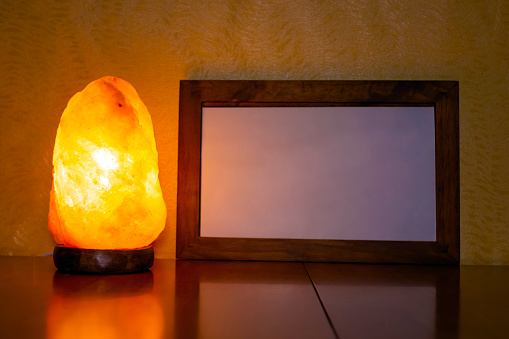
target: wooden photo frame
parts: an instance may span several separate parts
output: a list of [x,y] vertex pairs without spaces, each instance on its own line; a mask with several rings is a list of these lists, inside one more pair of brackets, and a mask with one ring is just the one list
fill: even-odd
[[[287,261],[320,262],[404,263],[421,264],[459,264],[459,84],[455,81],[289,81],[183,80],[180,85],[177,215],[177,257],[189,259]],[[204,110],[211,108],[228,108],[228,113],[220,125],[228,130],[229,117],[237,117],[246,111],[238,108],[271,108],[297,110],[304,108],[382,107],[431,107],[432,123],[431,128],[434,138],[431,142],[435,156],[427,166],[433,170],[434,193],[432,215],[428,215],[426,220],[435,230],[433,237],[425,240],[386,238],[375,239],[298,237],[294,238],[249,236],[225,236],[212,232],[205,236],[200,233],[206,229],[201,214],[203,189],[210,183],[209,176],[202,177],[203,151],[208,162],[211,154],[208,150],[209,137],[204,137]],[[214,210],[226,217],[236,209],[232,200],[214,200]],[[272,215],[278,214],[277,210],[270,210]],[[277,189],[268,182],[269,189]],[[213,116],[208,114],[207,122]],[[271,152],[270,147],[263,152]],[[384,227],[383,223],[375,227]]]

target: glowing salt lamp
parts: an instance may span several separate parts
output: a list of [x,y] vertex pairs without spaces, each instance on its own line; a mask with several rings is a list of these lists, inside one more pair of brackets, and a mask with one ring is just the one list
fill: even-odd
[[53,156],[53,184],[50,196],[49,229],[57,244],[54,251],[54,262],[59,270],[73,272],[122,273],[148,270],[153,264],[153,249],[150,245],[163,230],[166,218],[166,207],[163,199],[158,177],[158,158],[150,115],[134,88],[126,81],[113,77],[104,77],[91,83],[72,97],[62,115],[57,132]]

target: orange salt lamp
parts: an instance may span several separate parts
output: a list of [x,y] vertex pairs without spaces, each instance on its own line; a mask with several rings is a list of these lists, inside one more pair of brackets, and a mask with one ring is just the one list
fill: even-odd
[[166,210],[158,178],[158,158],[150,115],[134,88],[126,81],[113,77],[103,77],[87,85],[85,89],[72,97],[62,115],[57,132],[53,156],[53,183],[50,195],[49,229],[57,244],[54,251],[54,262],[59,270],[71,272],[112,273],[124,273],[148,270],[153,264],[153,249],[150,245],[158,236],[165,226]]

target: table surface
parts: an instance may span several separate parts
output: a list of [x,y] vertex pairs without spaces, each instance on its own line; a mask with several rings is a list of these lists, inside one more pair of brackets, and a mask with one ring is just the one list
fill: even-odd
[[0,337],[8,338],[264,338],[509,338],[509,292],[509,266],[466,266],[454,267],[434,266],[256,262],[156,260],[150,272],[126,275],[73,275],[56,272],[51,257],[0,257]]

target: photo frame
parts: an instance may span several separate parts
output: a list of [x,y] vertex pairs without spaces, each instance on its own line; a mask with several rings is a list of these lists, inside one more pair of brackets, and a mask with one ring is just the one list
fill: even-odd
[[[326,262],[397,263],[426,264],[459,264],[459,84],[455,81],[298,81],[254,80],[250,81],[224,80],[182,80],[180,86],[178,183],[177,196],[177,258],[194,259]],[[204,236],[200,233],[209,225],[202,225],[201,209],[206,207],[202,201],[203,189],[208,183],[202,176],[203,155],[205,149],[205,158],[210,160],[209,139],[202,134],[209,129],[208,124],[204,127],[204,109],[227,107],[231,117],[241,115],[239,108],[283,108],[289,110],[306,107],[313,108],[354,107],[431,107],[433,111],[434,158],[428,167],[434,168],[434,209],[433,225],[425,227],[435,227],[434,238],[424,240],[364,239],[338,238],[331,239],[234,236]],[[232,208],[228,201],[220,202],[218,212],[227,215]],[[272,215],[278,214],[277,210],[270,210]]]

